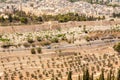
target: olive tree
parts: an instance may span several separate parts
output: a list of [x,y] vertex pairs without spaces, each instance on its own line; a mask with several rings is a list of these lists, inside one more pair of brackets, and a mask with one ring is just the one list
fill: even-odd
[[118,52],[119,54],[120,52],[120,42],[117,44],[116,44],[113,46],[114,50]]

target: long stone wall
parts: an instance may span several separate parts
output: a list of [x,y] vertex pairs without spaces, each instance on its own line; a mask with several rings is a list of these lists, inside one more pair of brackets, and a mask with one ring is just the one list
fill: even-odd
[[88,21],[74,22],[61,23],[55,22],[46,22],[42,24],[32,25],[28,25],[14,26],[1,26],[0,29],[0,34],[8,33],[23,32],[30,32],[44,30],[52,29],[61,28],[59,27],[64,28],[68,27],[66,28],[72,27],[76,27],[85,25],[88,26],[92,27],[93,26],[107,26],[105,27],[110,26],[112,26],[118,24],[120,24],[120,20],[116,20],[118,21]]

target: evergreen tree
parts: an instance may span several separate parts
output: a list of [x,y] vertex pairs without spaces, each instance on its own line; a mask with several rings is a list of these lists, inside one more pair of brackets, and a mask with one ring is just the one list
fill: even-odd
[[12,15],[10,13],[8,17],[9,22],[12,22],[13,20]]
[[117,80],[120,80],[120,70],[119,68],[117,75]]
[[110,80],[110,73],[108,73],[107,76],[107,80]]
[[56,80],[60,80],[57,78],[56,76]]
[[51,78],[51,80],[54,80],[54,78]]
[[99,78],[99,80],[105,80],[104,75],[104,70],[102,70],[102,72]]
[[84,69],[83,74],[83,80],[86,80],[86,73]]
[[67,80],[72,80],[72,74],[71,70],[68,74],[68,76]]
[[111,69],[107,76],[107,80],[111,80],[112,76],[112,71]]
[[86,80],[89,80],[90,79],[89,74],[88,68],[86,71]]
[[112,70],[110,70],[109,79],[110,80],[112,79]]
[[84,71],[83,76],[83,80],[89,80],[90,79],[89,74],[89,73],[88,69]]
[[115,80],[115,76],[113,72],[112,79],[113,80]]
[[78,75],[78,80],[81,80],[80,75]]
[[5,20],[6,19],[2,16],[1,18],[0,16],[0,22],[4,22]]
[[90,80],[94,80],[94,76],[92,72],[92,74]]

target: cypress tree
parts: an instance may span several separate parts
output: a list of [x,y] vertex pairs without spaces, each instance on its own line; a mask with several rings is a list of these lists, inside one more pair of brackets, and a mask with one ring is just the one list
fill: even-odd
[[119,68],[117,75],[117,80],[120,80],[120,70]]
[[107,80],[111,80],[112,78],[112,72],[111,69],[107,76]]
[[83,80],[86,80],[86,73],[84,69],[83,74]]
[[78,80],[81,80],[80,75],[78,75]]
[[89,73],[88,69],[84,71],[83,74],[83,80],[89,80],[90,79],[89,74]]
[[107,76],[107,80],[110,80],[110,73],[108,73]]
[[71,70],[68,74],[68,79],[66,80],[72,80],[72,74]]
[[56,76],[56,80],[60,80],[57,78]]
[[99,78],[99,80],[105,80],[104,75],[104,70],[102,70],[102,72]]
[[112,70],[110,70],[110,74],[109,78],[111,78],[109,80],[113,79],[112,78]]
[[12,15],[10,13],[8,18],[9,22],[12,22],[13,20]]
[[86,80],[87,80],[91,79],[89,77],[89,72],[87,68],[86,73]]
[[54,80],[54,78],[51,78],[51,80]]
[[115,76],[113,72],[112,79],[113,80],[115,80]]
[[94,80],[94,76],[92,72],[92,74],[90,80]]

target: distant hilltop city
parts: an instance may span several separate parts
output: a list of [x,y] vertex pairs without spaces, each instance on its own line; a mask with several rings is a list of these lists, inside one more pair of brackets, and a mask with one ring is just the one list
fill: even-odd
[[43,15],[44,14],[51,15],[64,14],[72,12],[73,13],[83,14],[89,16],[100,16],[111,17],[113,13],[117,13],[116,14],[120,13],[120,0],[85,0],[87,1],[81,0],[0,0],[1,4],[0,2],[0,12],[3,16],[4,13],[13,13],[17,10],[23,11],[28,14],[28,13],[33,14],[37,16]]

